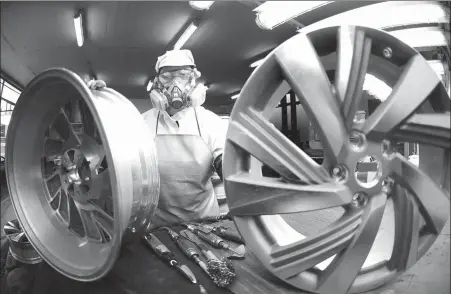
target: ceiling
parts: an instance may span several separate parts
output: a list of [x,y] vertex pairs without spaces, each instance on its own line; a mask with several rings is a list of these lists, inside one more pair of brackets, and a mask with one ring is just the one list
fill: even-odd
[[[75,72],[85,79],[94,74],[97,78],[105,81],[110,86],[131,99],[147,99],[146,85],[153,76],[156,59],[172,46],[187,26],[196,18],[200,20],[200,27],[182,48],[192,50],[198,67],[204,78],[210,85],[205,106],[220,106],[230,110],[234,101],[230,97],[240,90],[253,70],[249,65],[266,54],[296,33],[296,22],[286,23],[270,31],[261,29],[256,25],[254,8],[259,5],[259,1],[216,1],[207,12],[194,10],[187,1],[117,2],[31,2],[1,2],[1,71],[22,86],[27,84],[35,75],[50,67],[65,67]],[[376,3],[372,1],[351,1],[330,4],[299,16],[294,20],[302,25],[308,25],[335,14],[355,8]],[[77,46],[72,16],[81,8],[86,12],[85,19],[86,40],[82,47]]]

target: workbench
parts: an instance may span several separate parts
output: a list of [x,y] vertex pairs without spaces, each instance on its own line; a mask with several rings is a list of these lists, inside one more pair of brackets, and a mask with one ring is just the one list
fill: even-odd
[[[113,269],[106,277],[94,282],[77,282],[60,274],[44,262],[36,265],[20,265],[19,271],[13,272],[12,276],[21,273],[17,283],[30,283],[32,289],[25,294],[45,294],[49,293],[68,294],[160,294],[200,294],[199,286],[192,284],[167,264],[154,255],[144,242],[136,242],[122,248],[120,255]],[[290,287],[279,280],[265,270],[251,252],[246,251],[246,258],[242,260],[231,260],[236,272],[236,281],[226,289],[217,287],[195,263],[187,259],[164,231],[155,231],[154,233],[176,256],[179,262],[188,266],[195,275],[199,284],[203,285],[209,294],[214,293],[220,294],[224,293],[286,293],[290,292],[299,293],[296,289]],[[214,224],[224,226],[236,231],[233,221],[222,221]],[[208,246],[217,257],[224,257],[228,252]],[[170,227],[177,232],[186,228],[180,226]],[[5,285],[6,279],[2,280],[2,289],[7,289]],[[2,290],[1,294],[16,294],[6,292]],[[229,244],[240,245],[229,241]]]
[[[40,294],[54,293],[63,294],[161,294],[196,294],[200,293],[198,286],[190,283],[171,267],[156,257],[150,249],[141,241],[127,246],[123,246],[120,256],[111,272],[105,277],[99,281],[87,283],[74,281],[58,273],[44,262],[38,265],[28,266],[23,267],[21,280],[33,284],[33,290],[25,293]],[[203,285],[209,294],[213,293],[260,294],[298,294],[307,293],[294,288],[275,277],[266,270],[251,252],[247,251],[245,260],[232,260],[237,276],[235,282],[227,289],[219,288],[204,274],[200,268],[182,254],[165,232],[158,231],[154,233],[169,249],[175,253],[181,264],[186,264],[194,273],[199,283]],[[393,283],[365,294],[409,293],[436,294],[449,294],[449,221],[446,228],[426,255],[411,269],[400,277]],[[234,224],[230,221],[223,221],[214,225],[222,225],[234,229]],[[209,247],[218,256],[224,256],[226,252]],[[178,232],[185,228],[179,227],[171,227]],[[305,219],[301,223],[308,223]],[[1,294],[10,294],[5,291]],[[411,287],[415,283],[415,288]]]

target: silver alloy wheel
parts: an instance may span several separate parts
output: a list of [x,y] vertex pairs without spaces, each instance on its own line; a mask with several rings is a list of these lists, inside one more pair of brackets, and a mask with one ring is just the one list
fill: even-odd
[[[253,73],[243,88],[231,114],[224,156],[225,190],[230,211],[239,230],[249,248],[270,272],[295,287],[317,293],[358,293],[382,286],[407,270],[428,250],[443,228],[449,216],[449,192],[450,104],[449,96],[435,73],[420,54],[394,37],[382,31],[363,27],[343,26],[323,29],[306,34],[298,34],[277,47]],[[292,88],[320,136],[325,158],[320,166],[267,121],[269,114],[288,90],[283,91],[284,85]],[[378,72],[385,79],[394,81],[391,94],[369,117],[360,129],[352,129],[354,116],[359,106],[365,74],[371,70]],[[328,209],[341,206],[345,211],[342,216],[319,234],[305,238],[285,222],[280,215]],[[443,167],[430,178],[430,166],[417,168],[394,150],[393,146],[396,141],[416,142],[431,145],[444,151],[434,156]],[[377,260],[367,266],[363,265],[378,248],[372,248],[382,219],[388,195],[392,197],[394,213],[394,234],[393,247],[388,259]],[[365,156],[371,156],[379,162],[376,181],[362,184],[354,174],[358,161]],[[334,85],[331,84],[324,68],[329,51],[337,51],[337,61]],[[280,179],[263,177],[261,170],[262,163],[278,172]],[[327,260],[333,260],[324,268],[317,266]],[[386,48],[390,48],[391,56],[386,56]],[[421,226],[421,215],[426,223]]]
[[75,280],[90,281],[103,277],[113,267],[124,239],[138,237],[145,230],[157,205],[159,192],[159,176],[154,143],[146,125],[139,112],[129,100],[113,89],[90,90],[79,76],[68,70],[55,68],[47,70],[35,77],[25,88],[18,100],[9,125],[6,148],[6,166],[8,185],[15,212],[29,240],[44,260],[61,273]]
[[36,264],[42,261],[41,257],[36,251],[30,243],[21,227],[19,221],[16,219],[14,219],[5,224],[4,229],[5,235],[8,239],[9,243],[9,251],[13,258],[20,262],[27,264]]

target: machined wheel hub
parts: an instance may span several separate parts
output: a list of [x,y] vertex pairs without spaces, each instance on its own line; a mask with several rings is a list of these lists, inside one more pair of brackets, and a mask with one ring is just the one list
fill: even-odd
[[[237,227],[249,248],[269,271],[289,284],[307,291],[324,294],[359,293],[379,287],[393,280],[413,265],[428,249],[440,233],[449,217],[449,198],[450,98],[436,74],[419,53],[389,34],[375,29],[353,26],[332,27],[294,36],[275,49],[253,73],[242,90],[230,117],[224,156],[224,173],[227,201]],[[318,164],[270,123],[269,119],[275,107],[291,87],[320,138],[324,156],[322,165]],[[380,98],[381,104],[364,119],[359,111],[366,103],[363,86],[369,74],[390,86],[392,92]],[[309,233],[301,233],[287,222],[293,213],[316,215],[336,213],[338,218],[319,231],[303,228]],[[397,149],[397,143],[411,142],[420,144],[420,164],[419,168],[408,161]],[[279,177],[265,177],[262,172],[263,164],[278,173]],[[384,231],[392,231],[392,235],[380,239],[378,233],[381,223],[387,224]]]

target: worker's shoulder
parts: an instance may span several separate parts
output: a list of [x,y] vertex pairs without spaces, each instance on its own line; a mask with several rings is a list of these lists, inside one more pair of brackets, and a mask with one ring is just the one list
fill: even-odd
[[143,113],[142,116],[146,121],[151,120],[155,120],[158,114],[158,110],[154,108],[151,109]]
[[221,121],[221,117],[218,116],[218,115],[211,111],[201,106],[200,106],[196,108],[196,110],[200,115],[203,118],[210,122]]

